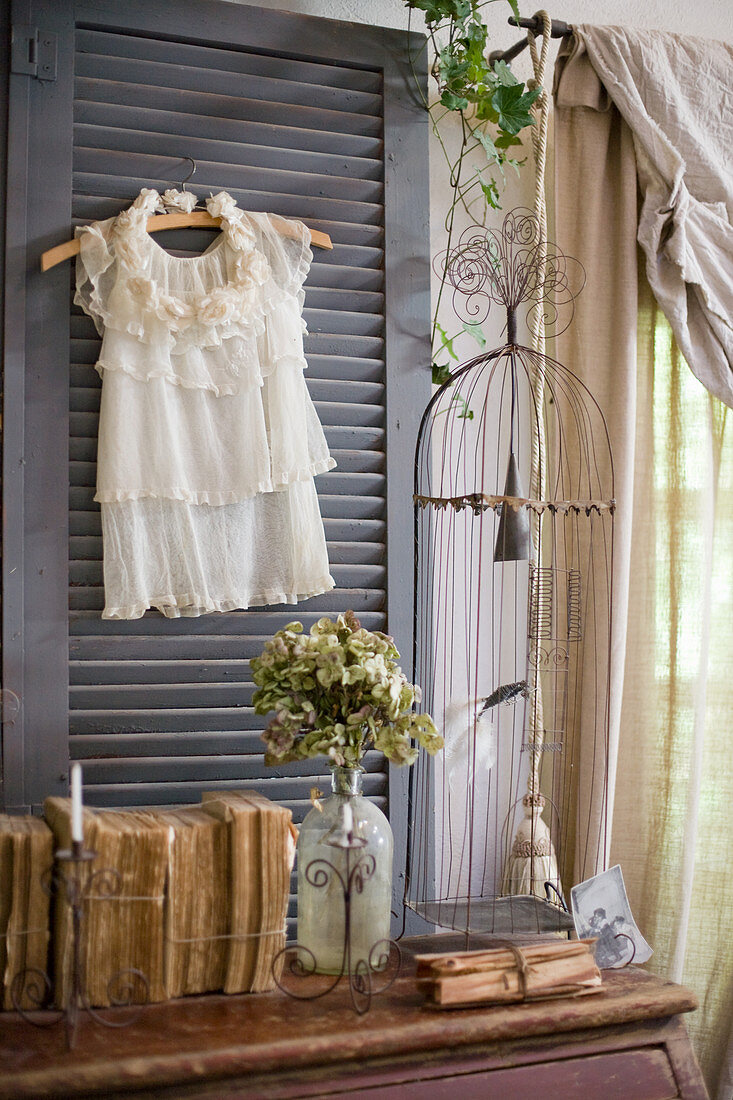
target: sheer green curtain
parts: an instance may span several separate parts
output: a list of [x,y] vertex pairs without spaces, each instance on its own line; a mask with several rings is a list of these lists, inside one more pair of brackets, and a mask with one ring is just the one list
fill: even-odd
[[733,1076],[729,1059],[733,1013],[733,844],[731,829],[733,798],[733,412],[710,395],[694,377],[678,351],[667,322],[640,275],[637,356],[637,405],[629,608],[611,857],[622,864],[633,909],[643,932],[655,949],[650,968],[697,991],[701,1008],[686,1021],[713,1097],[733,1099]]
[[[611,435],[617,504],[614,552],[613,633],[610,651],[609,793],[613,808],[610,860],[621,863],[635,917],[655,952],[648,967],[694,989],[701,1008],[685,1018],[713,1100],[733,1100],[733,409],[722,404],[698,381],[682,358],[646,278],[651,258],[636,266],[640,191],[649,195],[650,152],[614,103],[620,83],[603,84],[580,38],[564,43],[555,69],[555,234],[563,249],[583,262],[588,279],[571,324],[558,341],[557,356],[581,377],[600,403]],[[693,156],[687,182],[693,188],[718,186],[718,177]],[[699,288],[688,284],[674,319],[684,330]],[[665,89],[666,71],[662,69],[647,76]],[[661,91],[653,106],[664,113],[670,102]],[[658,241],[663,251],[672,234],[672,223]],[[659,215],[673,211],[661,201]],[[726,366],[729,391],[733,372]]]

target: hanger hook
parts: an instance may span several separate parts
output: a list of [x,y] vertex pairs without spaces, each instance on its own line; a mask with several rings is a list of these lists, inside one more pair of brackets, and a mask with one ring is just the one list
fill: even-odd
[[189,161],[191,164],[191,169],[187,176],[181,181],[181,190],[185,192],[187,183],[194,175],[197,167],[196,162],[192,157],[185,155],[182,159]]

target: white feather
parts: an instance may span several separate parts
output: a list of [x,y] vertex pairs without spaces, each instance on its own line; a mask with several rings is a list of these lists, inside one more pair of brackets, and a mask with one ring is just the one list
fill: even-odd
[[445,708],[443,732],[445,743],[444,757],[449,780],[473,781],[474,767],[477,775],[490,770],[496,759],[496,737],[494,725],[489,711],[481,712],[483,700],[470,699],[463,702],[451,701]]

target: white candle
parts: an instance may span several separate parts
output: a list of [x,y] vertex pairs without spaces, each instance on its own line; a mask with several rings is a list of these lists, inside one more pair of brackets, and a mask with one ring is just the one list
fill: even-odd
[[72,842],[83,843],[82,806],[82,769],[80,763],[76,762],[71,766],[71,798],[72,802],[71,811],[71,832]]
[[343,805],[343,822],[344,830],[348,837],[353,836],[354,826],[353,813],[352,806],[347,801]]

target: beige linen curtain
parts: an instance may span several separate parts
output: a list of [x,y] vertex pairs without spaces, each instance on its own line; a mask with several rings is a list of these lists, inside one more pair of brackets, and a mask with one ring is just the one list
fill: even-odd
[[733,1100],[733,752],[731,732],[733,708],[733,414],[696,381],[678,350],[669,325],[649,287],[643,262],[637,271],[638,159],[632,135],[597,75],[583,43],[577,37],[562,49],[555,82],[556,238],[563,250],[583,261],[588,279],[572,325],[559,340],[558,355],[596,395],[608,422],[614,456],[618,506],[614,566],[614,630],[611,647],[610,793],[613,809],[610,859],[621,863],[637,921],[656,951],[649,967],[696,989],[702,1008],[687,1021],[713,1098]]

